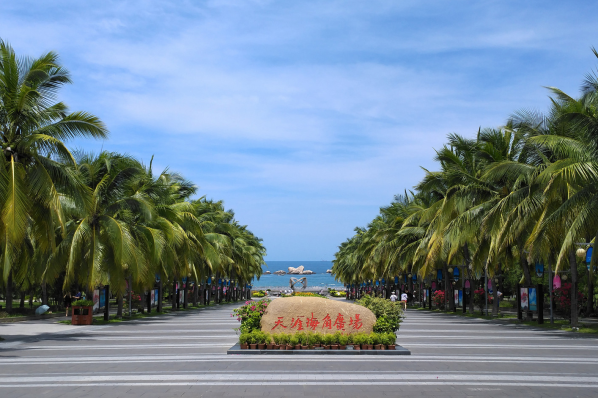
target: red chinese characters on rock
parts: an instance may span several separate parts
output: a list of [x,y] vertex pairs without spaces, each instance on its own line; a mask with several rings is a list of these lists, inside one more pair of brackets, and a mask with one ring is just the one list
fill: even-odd
[[281,327],[285,329],[288,327],[283,325],[283,318],[285,317],[278,317],[277,321],[275,323],[274,327],[271,329],[273,330],[280,326]]
[[334,326],[335,326],[337,330],[345,330],[345,323],[344,318],[341,314],[339,312],[333,325]]
[[350,321],[349,325],[352,326],[352,330],[359,330],[363,325],[362,321],[360,319],[360,314],[356,314],[355,317],[355,319],[351,318],[350,317]]
[[319,323],[318,319],[314,317],[313,312],[311,314],[311,318],[307,318],[306,321],[306,326],[307,328],[311,328],[311,330],[315,330]]
[[303,322],[301,318],[305,317],[303,316],[298,316],[295,320],[295,318],[292,319],[291,324],[291,329],[295,329],[296,328],[299,332],[299,330],[303,330]]
[[[292,330],[299,331],[304,330],[304,327],[309,330],[315,331],[320,324],[320,329],[326,329],[331,330],[335,329],[339,331],[346,331],[347,322],[342,314],[338,313],[333,323],[332,317],[328,314],[323,318],[321,324],[312,311],[311,316],[301,316],[293,317],[290,324],[290,329]],[[358,331],[363,325],[363,324],[360,318],[360,314],[355,314],[355,317],[350,317],[348,324],[350,331]],[[272,330],[279,328],[282,329],[288,329],[284,324],[284,317],[278,317]]]

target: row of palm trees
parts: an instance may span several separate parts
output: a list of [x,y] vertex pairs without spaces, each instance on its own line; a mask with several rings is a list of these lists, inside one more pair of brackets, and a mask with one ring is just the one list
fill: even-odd
[[57,53],[50,52],[35,59],[18,57],[8,44],[0,40],[0,149],[0,255],[7,310],[11,311],[14,289],[33,293],[39,287],[43,300],[47,302],[48,286],[67,292],[74,286],[88,289],[108,283],[121,301],[128,281],[135,291],[143,291],[154,286],[157,275],[165,281],[176,281],[187,277],[200,283],[212,274],[245,283],[260,275],[264,263],[265,249],[260,239],[236,220],[232,211],[226,211],[221,203],[202,198],[192,200],[197,188],[180,175],[167,170],[157,173],[149,166],[130,156],[104,151],[98,154],[68,150],[64,141],[85,137],[104,139],[109,135],[106,126],[95,116],[85,112],[70,112],[65,104],[56,100],[59,88],[70,82],[69,72],[59,63]]
[[[491,277],[503,278],[510,270],[519,269],[523,272],[522,286],[531,286],[533,264],[538,261],[548,265],[557,272],[570,272],[572,287],[572,324],[577,324],[578,270],[581,262],[575,255],[598,237],[598,76],[590,72],[583,82],[580,97],[573,97],[556,88],[550,87],[550,107],[547,113],[525,110],[514,113],[503,127],[480,129],[474,139],[457,134],[448,134],[448,143],[435,152],[439,171],[424,170],[425,176],[412,190],[398,196],[365,228],[357,228],[353,237],[341,244],[335,256],[333,271],[336,278],[345,283],[358,283],[369,279],[388,278],[410,272],[424,278],[455,265],[463,265],[468,278],[487,270]],[[587,293],[593,298],[593,275],[589,280]],[[592,256],[590,270],[598,265],[598,256]],[[587,303],[589,312],[593,311],[591,298]]]

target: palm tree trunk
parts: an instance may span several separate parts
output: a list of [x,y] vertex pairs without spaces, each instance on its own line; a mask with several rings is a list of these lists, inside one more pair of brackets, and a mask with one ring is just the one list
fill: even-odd
[[530,270],[529,267],[525,253],[523,249],[524,245],[523,244],[523,239],[520,237],[518,241],[519,257],[519,259],[520,265],[523,271],[525,284],[525,287],[531,287],[532,283]]
[[41,284],[42,292],[42,305],[47,305],[48,300],[47,299],[47,285],[45,281],[44,280]]
[[20,300],[19,307],[20,309],[24,309],[25,307],[25,291],[21,290],[19,292],[20,296]]
[[197,307],[198,303],[199,289],[199,284],[196,278],[193,289],[193,306],[196,307]]
[[173,280],[172,289],[172,294],[171,298],[172,304],[172,309],[173,311],[177,309],[176,307],[177,299],[177,295],[178,295],[176,287],[177,283],[176,280]]
[[443,268],[445,287],[445,310],[448,310],[453,308],[449,305],[453,300],[450,299],[449,294],[450,289],[451,285],[449,279],[448,271],[446,263],[443,263]]
[[[463,277],[467,277],[470,282],[470,293],[468,298],[469,304],[468,312],[472,315],[474,311],[473,290],[474,292],[473,285],[473,271],[471,265],[471,258],[467,244],[464,244],[462,249],[466,267],[467,272]],[[465,302],[464,304],[466,307],[467,305]]]
[[6,284],[6,312],[10,314],[11,313],[13,308],[12,305],[12,299],[13,291],[12,287],[13,281],[12,274],[12,270],[10,270],[8,276]]
[[577,264],[575,251],[573,248],[569,253],[570,266],[571,278],[571,292],[570,290],[571,298],[571,327],[578,327],[578,313],[577,308],[578,304],[577,291]]
[[[498,316],[499,308],[499,303],[498,288],[500,284],[500,277],[498,277],[502,274],[501,267],[501,263],[499,262],[497,267],[497,271],[494,278],[492,282],[493,290],[493,307],[492,312],[493,316]],[[496,283],[496,279],[499,279],[499,283],[498,281]]]
[[123,296],[121,292],[119,292],[117,296],[117,312],[116,317],[117,319],[121,319],[122,318],[123,310]]

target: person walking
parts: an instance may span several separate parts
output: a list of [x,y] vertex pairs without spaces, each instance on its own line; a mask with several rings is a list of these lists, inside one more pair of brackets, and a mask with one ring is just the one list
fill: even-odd
[[69,314],[69,309],[71,306],[72,302],[72,298],[70,292],[67,292],[64,297],[63,299],[63,303],[65,307],[66,312],[65,316],[69,317],[68,316]]
[[408,296],[404,291],[401,295],[401,303],[403,304],[403,308],[406,310],[408,298]]
[[392,302],[396,302],[396,301],[398,298],[395,293],[394,291],[393,291],[390,297],[390,301]]

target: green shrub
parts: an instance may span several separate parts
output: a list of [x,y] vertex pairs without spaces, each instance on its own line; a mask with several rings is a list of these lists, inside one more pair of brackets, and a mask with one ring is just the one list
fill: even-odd
[[274,344],[279,345],[281,341],[280,336],[281,338],[281,334],[279,333],[275,334],[272,335],[272,336],[274,343]]
[[315,343],[313,344],[322,344],[324,340],[324,335],[319,333],[315,333],[317,334],[314,334],[314,339]]
[[339,344],[340,342],[340,338],[342,335],[343,334],[339,331],[338,331],[333,334],[334,338],[333,339],[333,343],[331,344]]
[[377,319],[376,323],[373,328],[374,332],[381,333],[395,332],[399,329],[403,316],[403,310],[400,302],[394,302],[381,298],[377,298],[367,295],[361,299],[356,301],[356,303],[369,309],[373,312]]
[[303,332],[298,332],[294,334],[296,336],[299,343],[299,344],[304,345],[303,342],[304,337],[305,333]]
[[333,344],[334,339],[334,335],[332,334],[326,334],[323,336],[323,340],[325,345],[329,345]]
[[387,333],[385,334],[384,343],[386,345],[395,345],[396,343],[396,335],[393,333]]
[[373,345],[374,343],[374,339],[373,337],[374,333],[373,333],[366,335],[366,341],[365,343],[369,345]]
[[273,340],[272,334],[271,334],[267,332],[262,332],[264,337],[264,340],[265,344],[272,344]]
[[247,334],[249,335],[248,342],[250,344],[257,344],[257,339],[258,337],[256,333],[258,331],[254,331],[250,333]]
[[307,332],[305,333],[303,333],[300,339],[301,344],[306,346],[310,344],[310,338],[313,333]]
[[362,333],[358,333],[353,335],[353,340],[354,344],[358,344],[359,345],[363,344],[367,344],[366,341],[365,335]]
[[74,301],[72,304],[72,306],[93,306],[94,304],[92,300],[82,299],[81,299]]
[[347,335],[342,335],[340,336],[339,337],[339,344],[345,346],[349,344],[349,336]]
[[242,333],[247,333],[261,329],[261,318],[271,300],[265,299],[256,302],[248,301],[242,306],[233,310],[233,316],[236,316],[237,320],[241,322],[241,325],[239,329]]
[[354,334],[348,334],[347,337],[347,344],[355,344],[354,340],[355,336]]
[[299,339],[297,335],[295,334],[290,337],[290,345],[294,347],[295,346],[299,344]]
[[240,344],[247,344],[250,339],[251,335],[248,333],[241,333],[240,337],[239,335],[239,340]]
[[282,333],[280,334],[279,335],[279,340],[281,345],[285,345],[289,343],[290,337],[288,334]]
[[309,333],[308,338],[308,344],[313,346],[320,343],[319,335],[315,333]]
[[381,344],[381,335],[377,333],[373,332],[371,335],[371,343],[369,344],[377,345]]

